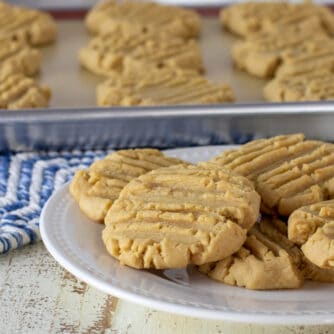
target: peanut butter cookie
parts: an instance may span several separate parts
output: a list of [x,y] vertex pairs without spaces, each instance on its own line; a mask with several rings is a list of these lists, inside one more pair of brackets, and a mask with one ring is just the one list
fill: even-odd
[[329,35],[334,35],[334,16],[330,9],[324,6],[321,6],[309,3],[295,4],[291,4],[284,2],[247,2],[238,4],[222,9],[220,16],[221,21],[223,26],[232,32],[245,37],[257,33],[283,27],[291,26],[309,19],[310,17],[314,17],[318,18],[324,28]]
[[147,33],[137,34],[132,32],[128,32],[121,28],[114,32],[98,36],[92,39],[87,47],[82,48],[79,53],[79,60],[82,66],[94,73],[107,76],[111,74],[115,71],[122,72],[127,63],[123,59],[128,58],[139,67],[146,67],[150,66],[158,68],[169,67],[177,67],[196,71],[203,72],[203,62],[200,48],[197,42],[193,40],[186,41],[183,39],[175,37],[167,38],[158,33],[151,34]]
[[41,62],[41,56],[39,51],[20,41],[13,40],[9,37],[0,37],[0,78],[13,74],[21,73],[28,76],[33,76],[39,71]]
[[13,74],[1,78],[0,83],[0,109],[14,109],[37,108],[47,107],[48,106],[51,93],[49,88],[41,85],[32,79],[25,76],[21,74]]
[[232,90],[230,86],[226,84],[215,84],[210,82],[202,76],[192,71],[186,71],[169,68],[159,69],[149,68],[145,71],[141,66],[135,74],[124,74],[114,73],[111,78],[101,84],[97,88],[97,104],[100,106],[133,106],[156,105],[199,104],[203,104],[232,102],[234,98]]
[[57,28],[54,20],[49,14],[36,10],[18,6],[11,5],[0,1],[0,36],[12,37],[14,40],[25,41],[31,45],[36,46],[47,44],[55,40],[57,33]]
[[138,34],[149,32],[155,33],[158,31],[170,36],[175,36],[183,38],[193,38],[198,36],[200,31],[200,18],[194,11],[172,6],[168,6],[160,5],[152,2],[134,2],[130,1],[118,2],[114,0],[106,0],[93,8],[88,14],[86,18],[86,25],[91,32],[96,33],[110,32],[116,30],[121,26],[128,30],[131,30]]
[[328,64],[327,68],[325,67],[325,63],[323,63],[322,68],[310,72],[302,73],[297,75],[279,76],[267,83],[264,89],[264,96],[268,101],[277,102],[309,101],[330,100],[334,100],[334,84],[333,80],[334,76],[334,61],[333,64]]
[[114,202],[105,219],[106,227],[103,232],[103,240],[109,253],[123,264],[137,268],[182,268],[192,263],[198,265],[219,260],[230,255],[239,249],[245,240],[247,230],[254,224],[259,212],[259,196],[255,191],[250,181],[228,170],[207,164],[198,166],[190,166],[178,165],[155,170],[131,181],[122,191],[118,199]]
[[261,290],[276,289],[298,288],[302,286],[304,280],[303,275],[299,268],[301,261],[300,251],[282,233],[279,229],[281,224],[285,224],[276,219],[268,218],[264,218],[261,222],[252,228],[249,232],[246,240],[242,248],[234,254],[218,262],[201,265],[199,270],[214,279],[230,285],[234,285],[251,289]]
[[277,69],[276,76],[283,78],[302,75],[319,70],[327,69],[329,70],[334,67],[334,42],[332,38],[319,36],[319,38],[309,38],[301,44],[293,47],[282,53],[282,65]]
[[232,57],[236,66],[252,75],[263,78],[268,78],[273,77],[282,60],[282,55],[284,52],[301,44],[307,39],[315,40],[327,36],[318,18],[316,16],[298,24],[266,32],[250,37],[246,40],[235,43],[232,49]]
[[303,252],[309,261],[322,268],[329,268],[334,269],[334,200],[330,200],[299,208],[290,215],[289,220],[288,231],[289,239],[300,245]]
[[287,217],[295,210],[303,206],[307,205],[328,199],[334,198],[334,145],[320,141],[304,140],[303,134],[295,134],[291,135],[284,135],[266,139],[259,139],[246,144],[237,149],[224,152],[219,156],[210,161],[224,167],[229,168],[237,172],[253,181],[256,189],[261,196],[262,200],[262,210],[271,214],[275,213]]
[[105,159],[94,162],[87,170],[81,170],[76,173],[70,185],[70,192],[78,203],[82,211],[91,219],[99,222],[103,222],[106,214],[112,204],[118,197],[121,191],[127,183],[133,179],[154,169],[182,163],[182,161],[178,159],[167,157],[159,151],[154,149],[136,149],[132,150],[121,150],[110,154]]

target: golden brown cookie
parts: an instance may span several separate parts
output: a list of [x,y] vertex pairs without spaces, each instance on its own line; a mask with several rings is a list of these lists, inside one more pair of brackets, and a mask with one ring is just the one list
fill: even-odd
[[200,104],[221,103],[235,101],[231,87],[226,84],[215,84],[210,82],[204,77],[192,71],[186,71],[169,68],[160,69],[148,68],[145,72],[145,68],[140,67],[135,74],[124,74],[114,73],[111,78],[101,84],[97,88],[97,104],[100,106],[134,106],[155,105]]
[[91,32],[96,33],[102,33],[117,30],[121,26],[128,30],[131,30],[138,34],[145,32],[158,32],[173,36],[184,38],[193,38],[198,36],[200,31],[200,18],[194,11],[172,6],[166,6],[150,2],[135,2],[131,1],[117,2],[113,0],[106,0],[93,8],[88,14],[86,18],[86,25]]
[[305,278],[306,279],[318,282],[329,283],[334,283],[334,269],[332,268],[321,268],[317,266],[310,261],[303,255],[302,257],[302,261],[301,266],[300,268]]
[[127,183],[133,179],[154,169],[182,163],[182,161],[178,159],[167,157],[159,150],[151,149],[135,149],[131,150],[121,150],[110,154],[105,159],[94,162],[87,170],[81,170],[76,173],[70,185],[70,192],[78,203],[82,211],[91,219],[99,222],[103,222],[106,214],[112,204],[118,197],[121,191]]
[[334,42],[332,38],[326,37],[320,37],[318,38],[312,38],[308,39],[301,44],[293,47],[282,53],[282,65],[277,69],[276,76],[284,78],[285,77],[297,76],[318,70],[328,69],[329,70],[334,67]]
[[334,62],[326,68],[323,62],[323,68],[318,69],[311,72],[302,73],[297,75],[280,76],[272,80],[266,84],[263,91],[265,99],[272,102],[282,102],[305,101],[334,100],[334,84],[333,80],[334,76]]
[[230,285],[234,285],[251,289],[262,290],[296,288],[301,287],[303,283],[303,277],[302,273],[299,269],[301,258],[299,250],[284,235],[280,230],[280,224],[285,224],[275,219],[269,218],[265,218],[250,230],[243,246],[238,252],[220,261],[200,266],[199,270],[214,279]]
[[107,76],[113,73],[113,71],[123,72],[128,62],[124,61],[128,57],[132,63],[136,63],[138,67],[146,67],[150,66],[158,68],[168,67],[188,69],[200,72],[204,70],[202,57],[200,48],[197,42],[193,40],[186,41],[183,39],[175,37],[164,37],[158,33],[152,34],[146,33],[138,34],[130,32],[126,32],[124,28],[105,35],[100,35],[94,38],[90,41],[89,45],[81,49],[79,53],[79,60],[81,65],[93,73]]
[[224,167],[229,168],[237,172],[253,181],[256,189],[261,196],[262,200],[262,209],[267,212],[279,214],[283,216],[288,216],[296,209],[303,206],[325,200],[330,198],[334,198],[334,145],[320,141],[304,140],[303,134],[294,134],[292,135],[284,135],[266,139],[261,139],[250,142],[234,150],[224,152],[219,156],[213,159],[212,162]]
[[20,41],[13,40],[9,37],[0,37],[0,78],[13,74],[21,73],[25,75],[30,76],[35,75],[39,71],[41,62],[41,56],[39,51]]
[[50,15],[37,10],[11,5],[0,1],[0,36],[12,37],[15,40],[23,41],[35,46],[47,44],[55,40],[57,33],[57,28],[54,20]]
[[302,207],[296,210],[290,215],[289,220],[288,231],[289,239],[300,245],[303,252],[309,261],[322,268],[330,268],[334,269],[334,200],[330,200]]
[[278,243],[288,252],[292,259],[294,264],[297,266],[302,273],[305,279],[314,281],[332,283],[330,282],[334,282],[334,270],[321,268],[310,262],[304,255],[298,246],[290,240],[288,238],[288,229],[287,224],[280,220],[274,217],[265,217],[259,225],[257,225],[262,233],[263,233],[273,241],[273,242]]
[[51,94],[50,90],[48,87],[40,85],[36,81],[21,74],[13,74],[1,78],[0,83],[0,109],[14,109],[37,108],[42,108],[48,106]]
[[230,255],[239,249],[245,240],[247,229],[253,225],[258,215],[260,198],[249,181],[245,178],[225,169],[211,165],[191,166],[177,165],[155,170],[131,181],[122,191],[118,199],[114,202],[105,219],[106,227],[103,232],[103,240],[109,253],[123,264],[137,268],[182,268],[191,263],[199,265],[208,262],[216,261]]
[[306,40],[323,38],[327,36],[321,25],[321,23],[317,17],[313,17],[299,24],[294,25],[266,32],[250,37],[245,41],[236,42],[232,49],[232,57],[236,65],[241,69],[257,77],[266,78],[272,77],[275,73],[282,60],[282,54],[286,51],[294,48]]
[[262,222],[262,223],[258,225],[261,231],[275,242],[279,243],[289,254],[293,260],[294,263],[299,269],[302,273],[305,279],[314,281],[332,283],[330,282],[334,282],[334,270],[321,268],[310,262],[304,255],[300,248],[294,243],[288,239],[288,228],[287,224],[280,220],[276,218],[272,217],[266,217]]
[[290,26],[307,20],[311,17],[315,17],[319,19],[321,24],[329,35],[333,35],[334,31],[334,16],[329,8],[308,3],[296,4],[289,4],[285,2],[247,2],[245,3],[237,4],[221,10],[220,17],[223,26],[232,32],[245,37],[257,33],[279,28]]

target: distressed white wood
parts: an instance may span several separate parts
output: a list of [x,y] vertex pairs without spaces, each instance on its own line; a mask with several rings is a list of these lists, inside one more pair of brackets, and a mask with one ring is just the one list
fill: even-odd
[[272,333],[277,334],[329,334],[334,333],[334,326],[312,326],[308,327],[298,326],[266,326],[250,324],[241,324],[217,321],[212,321],[174,315],[154,310],[116,299],[98,291],[79,281],[59,266],[47,252],[42,243],[31,246],[0,256],[0,334],[23,333],[27,334],[52,333],[74,333],[149,334],[219,333],[226,334],[232,333],[245,334]]
[[19,251],[15,251],[0,257],[0,275],[1,279],[0,294],[0,333],[57,333],[61,332],[70,333],[100,333],[111,325],[112,306],[117,300],[89,287],[84,282],[79,282],[70,274],[61,268],[48,254],[42,243],[27,247]]

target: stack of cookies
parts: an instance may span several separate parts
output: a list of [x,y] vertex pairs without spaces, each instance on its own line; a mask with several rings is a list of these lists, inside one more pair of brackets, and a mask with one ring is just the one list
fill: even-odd
[[318,141],[305,140],[303,134],[294,134],[265,139],[256,140],[231,151],[226,151],[209,161],[195,165],[176,159],[167,157],[155,149],[139,149],[118,151],[95,163],[87,170],[77,172],[70,186],[70,191],[84,213],[92,219],[105,224],[102,238],[108,252],[122,264],[139,269],[158,269],[183,268],[189,265],[196,265],[200,272],[215,280],[228,284],[251,289],[277,289],[302,287],[304,280],[334,283],[334,145]]
[[200,35],[200,17],[193,11],[171,6],[166,6],[145,2],[117,2],[113,0],[107,0],[94,7],[88,14],[86,18],[86,25],[89,31],[95,35],[86,47],[82,48],[79,52],[79,62],[86,69],[97,75],[108,77],[97,89],[97,105],[102,106],[125,106],[179,104],[228,102],[234,99],[231,87],[225,84],[214,84],[210,82],[203,76],[204,68],[200,47],[196,39]]
[[264,96],[267,100],[276,102],[285,101],[298,101],[325,100],[334,98],[334,54],[333,50],[334,16],[332,12],[325,7],[309,3],[291,4],[281,2],[273,3],[255,3],[250,2],[235,5],[221,11],[221,20],[224,27],[228,30],[244,38],[244,40],[236,43],[232,50],[232,56],[236,66],[255,76],[262,78],[273,79],[264,87]]
[[51,42],[56,38],[57,30],[54,20],[47,14],[36,10],[15,6],[0,2],[0,109],[16,109],[25,108],[44,107],[48,106],[50,96],[50,92],[49,88],[39,84],[31,77],[35,75],[39,72],[41,63],[41,54],[35,47],[42,46]]

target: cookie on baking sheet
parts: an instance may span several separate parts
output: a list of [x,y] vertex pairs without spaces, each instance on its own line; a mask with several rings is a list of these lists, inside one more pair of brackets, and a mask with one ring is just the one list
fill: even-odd
[[41,56],[39,51],[20,41],[13,40],[9,37],[0,36],[0,78],[13,74],[21,73],[28,76],[33,76],[39,71],[41,63]]
[[292,4],[281,2],[247,2],[245,3],[237,4],[221,10],[220,19],[223,26],[228,30],[236,34],[246,37],[258,32],[268,31],[277,27],[286,27],[305,21],[311,17],[315,17],[319,19],[321,24],[329,35],[334,35],[334,16],[330,9],[324,6],[321,6],[308,3],[296,4]]
[[27,42],[31,45],[36,46],[47,44],[55,40],[57,33],[57,29],[56,24],[52,17],[49,14],[29,8],[11,5],[0,1],[0,36],[12,37],[15,40],[23,41]]
[[297,75],[279,76],[268,82],[263,89],[263,93],[266,100],[273,102],[282,102],[305,101],[334,100],[334,84],[333,80],[334,76],[334,62],[326,67],[324,62],[323,64],[323,68],[309,72],[303,73]]
[[86,170],[81,170],[76,173],[70,185],[70,192],[78,203],[82,211],[90,218],[96,221],[103,222],[106,214],[113,202],[118,198],[119,194],[125,185],[131,180],[154,169],[182,163],[184,161],[177,159],[168,157],[158,150],[154,149],[132,149],[128,150],[122,150],[112,153],[102,160],[96,161]]
[[166,38],[157,33],[152,34],[146,33],[138,34],[124,31],[126,29],[118,29],[118,30],[108,34],[97,36],[90,41],[88,45],[79,51],[79,60],[81,65],[92,72],[101,75],[109,75],[116,71],[122,72],[127,63],[124,59],[129,58],[139,66],[145,67],[150,66],[159,68],[166,67],[177,67],[202,72],[204,71],[203,61],[200,48],[197,42],[193,40],[186,40],[176,37]]
[[252,228],[249,232],[246,240],[242,248],[234,254],[220,261],[212,263],[205,264],[199,267],[200,271],[206,274],[211,278],[230,285],[234,285],[251,289],[262,290],[277,289],[298,288],[302,286],[304,280],[302,272],[299,269],[301,258],[298,250],[280,231],[275,225],[271,218],[264,218],[261,222]]
[[216,261],[230,255],[239,249],[245,240],[247,230],[254,224],[259,212],[260,197],[255,191],[250,181],[226,169],[207,164],[202,166],[179,165],[158,169],[132,180],[122,191],[118,199],[114,202],[105,219],[106,226],[103,232],[103,241],[109,253],[123,264],[137,268],[182,268],[191,263],[199,265],[208,262]]
[[230,86],[223,83],[220,84],[212,83],[204,77],[193,71],[185,71],[177,69],[168,68],[160,69],[148,68],[145,72],[145,68],[138,68],[137,73],[124,74],[114,73],[109,79],[97,86],[97,104],[100,106],[134,106],[155,105],[200,104],[221,103],[234,101],[234,96]]
[[220,12],[220,20],[224,28],[234,33],[244,37],[265,30],[265,22],[269,20],[274,22],[282,18],[290,6],[285,2],[263,3],[246,2],[246,3],[237,4],[224,8]]
[[327,36],[318,18],[314,17],[295,25],[258,34],[243,41],[236,42],[232,48],[232,58],[237,67],[248,72],[248,73],[258,77],[267,78],[272,77],[275,73],[282,60],[282,53],[303,43],[306,39],[310,40],[324,38]]
[[21,74],[13,74],[1,78],[0,83],[0,109],[14,109],[37,108],[42,108],[48,106],[51,95],[50,89],[48,87],[41,85],[34,80],[25,76]]
[[88,14],[85,21],[88,29],[94,33],[100,33],[113,31],[121,26],[128,30],[131,30],[138,34],[145,32],[150,32],[154,33],[158,32],[183,38],[193,38],[198,36],[200,32],[200,28],[201,24],[199,16],[196,12],[186,9],[173,6],[167,6],[150,2],[138,2],[130,1],[118,2],[114,0],[107,0],[95,6]]
[[224,167],[229,168],[237,172],[253,181],[257,192],[261,195],[262,201],[262,209],[266,212],[279,214],[283,216],[289,216],[292,212],[300,207],[328,199],[334,198],[334,145],[320,141],[308,140],[304,140],[304,135],[300,134],[294,134],[290,135],[285,135],[264,139],[254,140],[236,149],[224,152],[219,156],[210,161]]
[[276,71],[276,77],[287,77],[303,75],[317,70],[330,69],[334,67],[334,41],[332,38],[319,36],[319,38],[312,38],[308,39],[302,43],[291,48],[281,54],[282,63]]
[[296,210],[290,215],[288,223],[288,235],[290,240],[300,245],[304,254],[309,261],[322,268],[330,268],[334,269],[334,200],[329,200],[302,207]]

